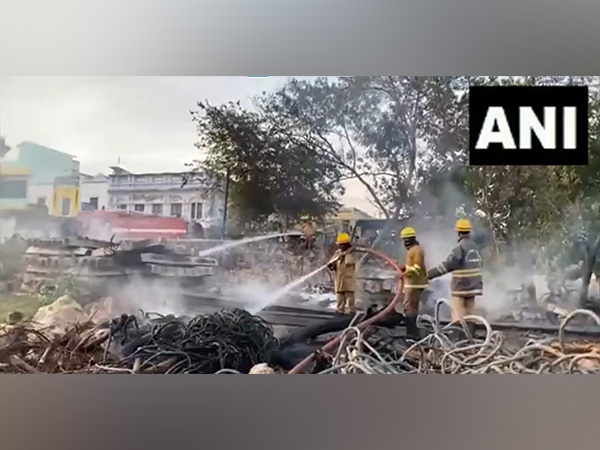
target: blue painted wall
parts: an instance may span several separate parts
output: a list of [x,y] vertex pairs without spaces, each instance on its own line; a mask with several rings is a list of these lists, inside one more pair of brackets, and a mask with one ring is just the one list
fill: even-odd
[[[30,142],[23,142],[17,146],[18,156],[14,163],[20,166],[27,167],[31,173],[29,180],[30,184],[52,184],[57,177],[65,177],[79,174],[79,168],[80,164],[70,155],[41,145]],[[8,161],[2,164],[13,164]]]

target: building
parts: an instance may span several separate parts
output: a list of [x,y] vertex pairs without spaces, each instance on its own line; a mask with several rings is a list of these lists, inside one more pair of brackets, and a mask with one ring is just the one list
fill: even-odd
[[205,228],[221,227],[224,205],[224,194],[211,189],[196,179],[191,179],[188,183],[183,183],[185,173],[179,172],[134,174],[120,167],[112,167],[113,173],[109,175],[108,190],[108,209],[116,209],[158,215],[180,217],[190,222],[198,222]]
[[81,204],[81,210],[98,210],[109,209],[109,198],[108,193],[109,181],[109,177],[103,174],[99,173],[94,176],[81,173],[80,176],[80,190],[81,194],[80,198]]
[[328,218],[327,222],[333,224],[336,230],[340,232],[342,231],[346,232],[350,232],[354,227],[357,220],[367,220],[373,218],[368,214],[359,209],[352,207],[341,207],[335,215]]
[[1,159],[2,166],[6,169],[13,167],[26,169],[29,173],[27,193],[28,203],[46,206],[50,214],[56,216],[75,216],[79,211],[79,173],[80,163],[71,155],[31,142],[25,141],[14,148],[10,148]]
[[24,210],[28,208],[29,202],[29,183],[30,173],[29,169],[21,166],[0,164],[0,210],[4,211],[15,210]]

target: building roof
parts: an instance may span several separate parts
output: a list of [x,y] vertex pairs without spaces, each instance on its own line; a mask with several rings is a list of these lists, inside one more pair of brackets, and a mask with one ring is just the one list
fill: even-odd
[[78,174],[87,182],[104,182],[108,181],[108,176],[107,176],[102,173],[98,173],[95,175],[91,175],[83,173]]
[[111,166],[110,169],[114,172],[108,176],[112,176],[123,175],[128,175],[133,174],[121,167],[117,166]]
[[33,146],[45,151],[52,152],[60,154],[71,157],[72,159],[76,160],[75,156],[68,153],[51,148],[31,141],[24,141],[19,144],[16,146],[20,148],[24,146]]
[[372,217],[371,215],[363,211],[358,208],[354,207],[341,207],[338,209],[338,213],[343,212],[357,212],[364,215],[368,217]]
[[110,176],[130,175],[137,176],[163,176],[167,175],[174,176],[180,176],[189,173],[189,171],[171,172],[150,172],[134,173],[120,167],[116,166],[109,167],[115,172],[109,175]]

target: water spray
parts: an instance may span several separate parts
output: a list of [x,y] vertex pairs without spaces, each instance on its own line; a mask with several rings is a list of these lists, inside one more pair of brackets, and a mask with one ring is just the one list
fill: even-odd
[[247,244],[261,241],[279,237],[292,236],[299,236],[303,234],[300,232],[288,232],[286,233],[278,233],[258,236],[247,238],[241,240],[228,242],[219,246],[204,250],[198,253],[197,257],[202,257],[241,246]]

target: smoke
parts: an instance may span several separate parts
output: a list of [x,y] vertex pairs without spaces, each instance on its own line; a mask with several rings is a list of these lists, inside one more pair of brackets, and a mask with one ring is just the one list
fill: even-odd
[[10,217],[4,218],[3,216],[0,220],[0,244],[3,244],[7,240],[11,238],[17,231],[16,224],[16,220],[14,217]]
[[[315,269],[322,267],[322,261],[318,256],[314,259],[308,259],[304,256],[296,254],[287,247],[283,242],[257,242],[233,249],[226,250],[226,256],[236,259],[238,267],[227,274],[225,279],[214,280],[227,286],[221,291],[239,302],[251,313],[256,313],[268,306],[288,302],[290,295],[294,302],[302,299],[295,295],[307,287],[328,283],[328,279],[324,273]],[[241,264],[246,269],[240,269]]]
[[25,220],[20,221],[16,218],[4,213],[0,219],[0,244],[9,239],[17,233],[24,239],[43,239],[58,238],[62,236],[60,226],[51,221],[45,220],[43,221]]
[[[508,259],[496,257],[492,266],[489,256],[492,240],[488,239],[482,250],[483,260],[483,295],[477,298],[476,306],[479,312],[492,321],[512,314],[517,307],[515,303],[515,291],[531,283],[535,274],[548,275],[547,268],[540,265],[539,261],[547,255],[547,250],[554,246],[561,252],[565,252],[573,242],[565,239],[565,236],[572,235],[585,229],[581,208],[577,205],[569,205],[564,210],[562,226],[542,244],[535,240],[517,239],[511,235],[511,246]],[[411,224],[417,228],[418,239],[425,252],[427,268],[431,268],[441,263],[446,258],[457,243],[457,236],[454,230],[454,222],[460,217],[468,217],[474,225],[474,236],[481,235],[491,237],[487,218],[485,212],[478,210],[472,200],[466,195],[453,182],[446,182],[441,189],[425,190],[419,196],[419,211],[437,211],[437,220],[419,220],[418,216]],[[451,274],[430,282],[430,299],[449,298]],[[592,289],[589,294],[595,295],[599,288],[595,283],[591,283]],[[582,284],[580,280],[571,284],[574,290]],[[571,299],[572,307],[577,303]]]
[[99,218],[95,217],[87,217],[85,220],[85,226],[84,237],[91,239],[99,240],[104,241],[110,241],[112,234],[110,228],[105,221]]
[[243,308],[252,314],[256,314],[272,303],[273,292],[279,288],[260,281],[261,280],[253,279],[255,280],[250,280],[243,284],[235,286],[231,289],[230,294],[237,300],[243,303]]
[[[468,217],[474,225],[474,235],[480,234],[486,235],[488,225],[483,219],[484,213],[476,208],[472,200],[466,195],[453,183],[449,181],[434,191],[426,189],[419,194],[420,209],[433,212],[437,216],[435,220],[421,220],[417,218],[414,225],[417,229],[418,239],[425,253],[426,263],[428,269],[435,267],[444,261],[458,242],[457,234],[454,229],[454,224],[459,217]],[[520,268],[504,264],[493,267],[486,266],[485,256],[486,252],[484,248],[481,253],[484,257],[483,278],[484,287],[482,296],[478,297],[476,305],[479,313],[491,320],[497,319],[509,315],[514,307],[514,297],[510,295],[509,291],[518,289],[523,284],[527,282],[532,273],[528,273]],[[433,302],[440,298],[450,299],[451,293],[451,273],[430,282],[429,291],[429,298]],[[526,259],[524,251],[521,259]]]
[[172,314],[178,316],[184,315],[188,312],[184,300],[182,296],[180,287],[159,279],[150,279],[139,277],[134,277],[127,282],[124,286],[117,286],[109,288],[109,296],[116,300],[122,313],[134,314],[140,311],[157,313],[163,315]]

